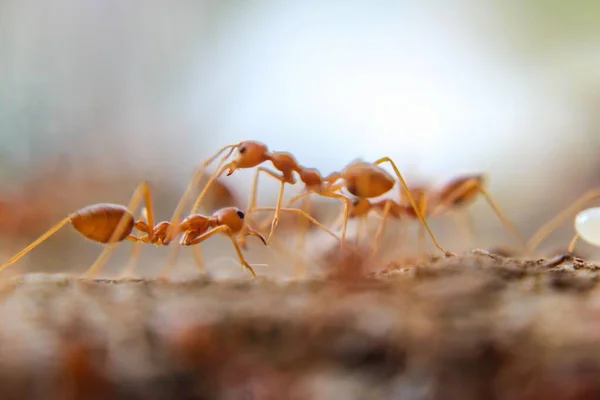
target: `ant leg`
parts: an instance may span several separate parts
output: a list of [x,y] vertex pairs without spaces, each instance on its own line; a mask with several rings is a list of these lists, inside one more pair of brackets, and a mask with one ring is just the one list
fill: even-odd
[[[154,212],[152,204],[152,196],[149,184],[144,180],[136,189],[128,204],[127,209],[132,212],[144,201],[148,212],[148,218],[149,227],[148,237],[153,240],[154,219]],[[120,220],[110,238],[107,245],[92,265],[86,272],[84,275],[91,277],[95,275],[104,264],[115,248],[118,243],[116,239],[121,237],[126,227],[127,219],[125,215]]]
[[572,239],[568,247],[568,252],[571,256],[572,255],[574,254],[574,250],[579,237],[578,233],[577,235],[576,233],[575,235]]
[[215,171],[211,176],[201,192],[197,197],[192,207],[191,214],[197,212],[201,202],[206,194],[208,193],[208,189],[212,186],[213,182],[221,176],[224,172],[230,168],[231,164],[232,163],[222,166],[221,161],[217,167]]
[[420,222],[424,226],[432,240],[437,249],[442,252],[448,256],[453,254],[449,252],[440,246],[429,226],[426,221],[422,213],[418,208],[403,177],[400,172],[396,165],[392,159],[388,157],[383,157],[372,164],[377,165],[387,162],[391,165],[403,188]]
[[290,208],[293,204],[302,199],[313,194],[317,194],[317,192],[307,191],[305,191],[293,197],[285,206],[285,208]]
[[419,225],[418,228],[417,238],[418,242],[419,257],[424,256],[422,257],[426,256],[427,252],[425,240],[425,231],[423,225]]
[[347,197],[341,194],[335,193],[321,193],[320,195],[327,197],[335,198],[344,201],[344,212],[343,216],[344,220],[342,230],[341,240],[340,247],[343,250],[345,243],[347,232],[347,225],[350,218],[350,212],[352,205],[351,200]]
[[[302,251],[305,246],[306,242],[306,238],[309,227],[309,219],[304,219],[301,223],[301,229],[299,230],[299,234],[297,243],[296,248],[296,254],[302,254]],[[303,278],[306,274],[306,265],[304,261],[299,257],[298,257],[295,264],[295,272],[296,278]],[[310,198],[307,197],[302,200],[301,210],[305,212],[305,213],[310,216],[311,206]]]
[[227,236],[231,241],[237,254],[241,264],[243,268],[249,269],[254,279],[256,277],[256,273],[254,271],[252,267],[245,259],[240,248],[232,234],[229,227],[223,225],[215,228],[210,231],[203,234],[184,243],[185,246],[193,246],[198,244],[217,234],[223,234]]
[[261,240],[262,242],[265,246],[267,245],[267,241],[265,237],[260,233],[256,231],[255,231],[246,225],[246,227],[244,231],[244,235],[247,236],[254,236]]
[[365,220],[362,216],[358,219],[357,223],[357,227],[355,239],[355,246],[359,246],[361,242],[362,236],[362,234],[366,227],[365,224]]
[[396,246],[397,250],[401,250],[400,253],[404,253],[404,252],[403,248],[406,244],[405,240],[407,235],[407,221],[400,221],[400,223],[398,229],[398,246]]
[[197,267],[200,273],[203,275],[206,273],[204,262],[204,260],[201,248],[198,246],[193,246],[192,248],[193,254],[196,264]]
[[[418,228],[417,237],[417,243],[419,253],[419,257],[423,257],[426,258],[427,254],[427,248],[425,238],[425,233],[426,233],[422,224],[419,224]],[[425,195],[421,196],[419,200],[419,210],[425,218],[425,216],[429,215],[429,197],[426,193]]]
[[135,224],[135,228],[145,233],[144,237],[138,238],[132,235],[131,235],[125,239],[133,242],[131,257],[127,265],[121,275],[122,278],[127,277],[134,276],[133,273],[138,262],[141,250],[141,243],[152,243],[154,235],[157,234],[156,228],[154,225],[154,215],[149,215],[148,207],[143,207],[138,220]]
[[373,247],[373,255],[376,255],[378,253],[381,240],[385,225],[388,219],[392,204],[391,200],[386,201],[382,215],[382,218],[375,236]]
[[[179,225],[181,221],[181,214],[183,213],[183,209],[191,191],[199,182],[203,175],[203,170],[207,164],[205,163],[197,172],[192,182],[190,183],[172,216],[169,228],[166,235],[166,242],[170,243],[176,235],[176,229]],[[220,161],[215,170],[201,192],[197,197],[194,203],[190,214],[194,214],[199,207],[202,200],[215,180],[219,177],[229,168],[231,164],[227,164],[221,168],[222,165],[227,159],[238,145],[225,146],[221,151],[223,151],[230,146],[230,151]],[[169,265],[173,265],[170,263],[175,263],[178,257],[179,248],[178,246],[174,246],[169,255]]]
[[[269,246],[276,251],[280,253],[286,257],[290,260],[296,260],[297,269],[296,267],[297,276],[299,269],[302,273],[306,273],[306,266],[308,262],[305,258],[301,256],[302,252],[293,251],[284,244],[278,237],[273,237],[273,243]],[[302,267],[301,271],[299,267]]]
[[473,221],[470,214],[466,212],[460,214],[456,211],[453,215],[454,222],[455,224],[461,232],[463,237],[465,237],[465,241],[469,248],[473,248],[476,242],[475,237],[475,229]]
[[[179,225],[181,216],[188,200],[192,192],[199,184],[201,180],[205,175],[205,168],[209,165],[222,153],[229,148],[229,151],[220,161],[215,171],[216,173],[222,165],[230,156],[239,144],[225,146],[218,151],[210,158],[203,163],[199,169],[195,172],[191,182],[189,183],[174,212],[170,220],[171,225],[167,233],[167,237],[170,241],[173,237],[175,232],[174,231],[175,227]],[[213,179],[214,174],[213,174],[204,188],[205,192],[216,178]],[[198,205],[194,204],[194,209],[196,209]],[[219,175],[226,171],[224,169]],[[199,204],[202,197],[200,199],[197,203]]]
[[275,211],[274,216],[272,220],[270,231],[267,240],[267,244],[271,242],[272,237],[277,226],[279,221],[281,210],[285,186],[285,181],[281,180],[280,188]]
[[526,255],[530,256],[533,252],[541,243],[544,240],[553,232],[573,214],[583,208],[586,204],[599,198],[600,198],[600,189],[596,189],[588,192],[579,198],[563,211],[541,227],[529,240],[527,244],[527,250]]
[[249,202],[249,206],[246,215],[252,212],[256,206],[257,202],[259,176],[261,172],[265,173],[272,176],[279,181],[283,179],[281,175],[264,167],[260,166],[256,168],[253,180],[252,188],[250,197]]
[[267,244],[269,244],[271,240],[279,221],[280,214],[282,210],[283,197],[284,193],[285,185],[286,182],[283,180],[281,180],[280,189],[277,201],[276,206],[275,214],[272,220],[271,227],[269,235],[267,239]]
[[[159,274],[160,278],[164,280],[167,279],[169,274],[173,269],[176,264],[181,246],[185,245],[190,239],[191,235],[186,232],[179,243],[175,246],[174,246],[176,250],[171,253],[167,264]],[[205,267],[204,260],[201,248],[198,246],[193,246],[192,249],[194,260],[199,271],[202,275],[206,273]]]
[[335,183],[342,179],[342,174],[339,172],[333,172],[327,176],[322,179],[323,183],[325,183],[324,191],[335,191],[334,186],[345,186],[342,184],[335,185]]
[[6,262],[0,265],[0,271],[11,265],[20,259],[36,247],[58,231],[70,221],[70,217],[67,217],[58,223],[37,239]]
[[134,271],[140,256],[141,249],[140,242],[135,241],[133,244],[131,256],[129,261],[122,273],[120,277],[123,278],[134,276]]
[[506,216],[501,210],[487,190],[478,183],[476,182],[471,183],[466,182],[450,194],[450,202],[447,204],[452,204],[457,199],[461,198],[466,193],[474,187],[482,194],[506,230],[510,234],[517,240],[523,252],[527,252],[527,246],[525,238],[521,235],[515,225]]
[[253,182],[253,186],[250,199],[250,204],[247,212],[246,213],[247,216],[254,212],[256,205],[257,201],[258,179],[260,173],[262,172],[272,177],[280,182],[280,186],[275,213],[271,223],[271,228],[267,239],[267,243],[270,243],[273,233],[277,226],[279,220],[280,212],[282,205],[285,186],[286,182],[283,178],[283,176],[267,168],[263,167],[258,167],[256,170]]
[[173,250],[169,254],[168,258],[167,263],[164,268],[160,271],[159,275],[159,279],[163,280],[167,280],[168,276],[175,266],[177,262],[181,246],[183,246],[185,242],[189,240],[190,234],[189,232],[185,232],[178,243],[173,244]]
[[135,277],[134,271],[140,256],[141,248],[141,243],[149,243],[148,239],[146,235],[140,238],[130,235],[125,239],[133,242],[132,253],[129,261],[126,267],[120,276],[121,279],[129,277]]
[[[281,208],[280,211],[283,212],[288,212],[297,214],[301,216],[316,225],[317,227],[326,232],[337,240],[339,241],[341,239],[337,235],[328,228],[319,222],[311,216],[304,211],[299,209],[291,208]],[[263,208],[255,208],[255,212],[272,211],[276,209],[273,207],[265,207]]]
[[161,279],[165,280],[173,269],[178,259],[180,247],[179,244],[174,244],[173,249],[169,254],[167,265],[163,268],[159,274],[159,279]]
[[505,228],[508,232],[512,234],[519,243],[522,250],[525,251],[526,249],[526,241],[525,239],[516,228],[513,223],[509,220],[494,201],[490,194],[485,189],[478,185],[479,191],[483,194],[487,201],[490,206],[503,224]]
[[338,230],[342,228],[342,225],[344,221],[344,210],[343,207],[338,216],[334,221],[332,224],[333,229],[337,231]]
[[[318,192],[314,192],[310,191],[302,193],[292,198],[288,204],[290,205],[301,199],[306,197],[312,194],[319,195],[323,197],[333,198],[341,200],[344,202],[344,207],[342,216],[343,220],[342,234],[340,244],[340,248],[343,250],[345,243],[346,236],[347,230],[347,224],[350,217],[350,211],[352,207],[351,200],[347,197],[343,195],[338,193],[333,193],[337,190],[343,189],[344,185],[335,185],[331,187],[331,191]],[[336,223],[340,223],[337,220]]]
[[296,202],[304,198],[313,194],[318,195],[323,195],[323,193],[330,193],[335,192],[345,187],[344,186],[343,184],[338,184],[340,185],[335,185],[328,189],[321,192],[315,191],[305,191],[293,197],[285,206],[285,208],[289,208]]
[[323,197],[333,198],[341,200],[344,202],[344,207],[340,217],[336,220],[335,225],[340,225],[338,224],[343,223],[342,228],[342,234],[340,244],[340,248],[343,249],[345,242],[347,231],[347,223],[350,218],[351,200],[347,197],[343,195],[338,193],[333,193],[336,191],[341,189],[345,186],[341,184],[332,186],[330,191],[317,192],[311,191],[306,191],[297,195],[290,200],[286,206],[287,209],[296,202],[313,194],[322,196]]

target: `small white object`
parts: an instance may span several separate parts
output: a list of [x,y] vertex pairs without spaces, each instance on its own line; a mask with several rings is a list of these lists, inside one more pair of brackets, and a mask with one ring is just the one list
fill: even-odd
[[582,211],[577,214],[575,218],[575,228],[581,239],[590,244],[595,246],[600,247],[600,207],[594,207]]

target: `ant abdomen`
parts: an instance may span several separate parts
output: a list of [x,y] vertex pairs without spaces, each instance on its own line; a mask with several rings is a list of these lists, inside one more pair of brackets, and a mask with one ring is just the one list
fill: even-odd
[[82,235],[90,240],[104,244],[109,243],[111,237],[119,225],[122,218],[126,219],[124,227],[120,236],[115,239],[116,243],[122,241],[130,235],[134,227],[135,221],[134,217],[127,207],[121,205],[108,203],[101,203],[85,207],[71,214],[69,219],[74,229]]
[[353,196],[364,198],[371,198],[378,197],[390,191],[396,183],[393,177],[383,169],[370,164],[357,162],[348,166],[343,170],[342,174],[348,190]]

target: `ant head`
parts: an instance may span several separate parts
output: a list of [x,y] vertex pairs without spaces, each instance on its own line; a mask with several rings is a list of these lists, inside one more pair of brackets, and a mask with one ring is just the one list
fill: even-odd
[[265,144],[255,141],[242,141],[237,147],[237,152],[236,157],[230,166],[227,176],[231,175],[237,168],[252,168],[257,166],[269,159],[269,152],[267,147]]
[[239,209],[235,207],[229,207],[218,210],[212,216],[217,220],[217,225],[225,225],[230,228],[232,233],[238,233],[244,228],[245,224],[244,220],[245,216],[244,212]]
[[371,209],[372,205],[369,200],[365,198],[361,198],[357,197],[352,200],[351,205],[350,212],[349,214],[351,218],[367,215]]

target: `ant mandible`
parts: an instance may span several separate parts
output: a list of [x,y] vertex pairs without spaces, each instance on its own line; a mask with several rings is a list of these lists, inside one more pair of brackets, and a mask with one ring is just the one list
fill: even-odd
[[[148,182],[143,182],[138,186],[127,207],[118,204],[102,203],[85,207],[73,213],[61,221],[5,263],[0,266],[0,271],[14,263],[51,236],[68,223],[79,233],[86,238],[95,242],[108,245],[84,275],[94,276],[106,261],[117,244],[125,240],[141,243],[147,243],[159,246],[170,245],[171,239],[166,236],[170,223],[166,220],[155,225],[154,211],[151,192]],[[176,235],[183,234],[180,244],[184,246],[190,246],[198,244],[219,233],[229,237],[235,249],[243,268],[248,269],[254,278],[256,275],[252,267],[245,259],[234,237],[239,234],[243,234],[256,236],[266,244],[266,239],[259,233],[252,230],[246,226],[244,220],[245,214],[240,210],[234,207],[228,207],[217,211],[210,217],[197,214],[192,214],[182,221],[176,229]],[[143,200],[145,204],[146,220],[136,220],[131,210],[137,209]],[[132,234],[134,228],[145,234],[139,237]]]
[[[196,210],[212,184],[217,178],[227,171],[227,176],[231,175],[238,169],[245,169],[258,167],[255,173],[248,214],[255,212],[258,187],[258,177],[261,172],[270,176],[280,182],[280,186],[277,203],[275,209],[275,214],[271,223],[271,229],[266,242],[270,243],[274,231],[278,223],[281,212],[289,212],[290,210],[282,206],[285,184],[296,185],[295,172],[299,174],[303,182],[313,176],[313,171],[300,166],[292,154],[285,152],[270,152],[265,144],[255,141],[244,141],[233,145],[229,145],[222,148],[203,165],[208,165],[226,150],[230,149],[229,153],[221,159],[217,168],[197,198],[192,208],[192,213]],[[331,197],[344,201],[347,210],[351,206],[348,197],[324,189],[320,194],[326,197]],[[281,174],[261,166],[265,161],[271,161],[273,165]],[[233,161],[223,166],[223,164],[236,148],[237,156]],[[294,211],[310,220],[310,216],[302,210]],[[187,190],[181,201],[182,204],[187,200],[190,190]],[[346,233],[345,229],[343,230],[340,244],[343,246]],[[175,214],[173,219],[178,218]]]
[[[527,250],[526,255],[531,256],[534,250],[572,214],[580,210],[587,204],[600,198],[600,189],[595,189],[586,193],[575,201],[568,207],[540,228],[530,239],[527,244]],[[591,245],[596,247],[600,247],[600,207],[592,207],[578,212],[574,219],[575,234],[569,244],[568,249],[569,254],[573,254],[578,239],[580,238]]]

